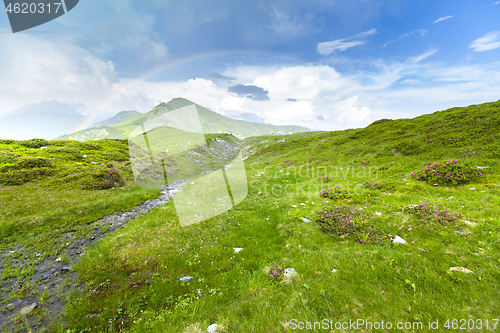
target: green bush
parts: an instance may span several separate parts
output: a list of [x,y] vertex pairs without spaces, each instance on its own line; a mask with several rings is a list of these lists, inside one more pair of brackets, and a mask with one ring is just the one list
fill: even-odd
[[65,158],[68,158],[68,154],[71,157],[79,159],[83,157],[82,153],[76,148],[68,147],[48,147],[46,150],[47,153],[58,155],[59,154],[63,154]]
[[26,183],[45,178],[46,177],[55,174],[56,171],[53,168],[42,167],[38,168],[28,169],[14,170],[10,170],[6,172],[0,172],[0,184],[4,186],[15,186],[22,185]]
[[398,150],[398,151],[404,155],[413,155],[421,153],[425,151],[425,143],[419,140],[413,140],[405,139],[407,140],[403,140],[393,147]]
[[331,237],[338,238],[349,238],[361,243],[367,243],[381,240],[380,234],[369,225],[368,220],[364,219],[363,213],[358,210],[357,208],[349,206],[335,206],[333,207],[328,207],[322,210],[319,210],[315,220],[319,225],[320,229],[325,233],[329,233]]
[[482,176],[482,174],[474,167],[464,161],[460,162],[456,160],[446,160],[423,166],[419,172],[410,174],[410,176],[419,180],[446,185],[458,185],[467,183]]
[[0,139],[0,144],[13,144],[17,141],[8,139],[2,139],[1,141]]
[[351,192],[347,190],[344,190],[342,186],[339,185],[332,188],[327,188],[326,190],[322,190],[321,193],[322,196],[331,199],[350,199],[352,196]]
[[0,167],[0,172],[6,172],[25,169],[42,168],[49,168],[53,166],[51,160],[43,158],[33,157],[24,157],[19,159],[13,164],[7,165],[1,168]]
[[107,169],[101,169],[92,171],[86,178],[82,183],[84,189],[106,189],[114,187],[123,186],[125,183],[123,179],[117,171],[113,168],[109,168]]
[[43,139],[32,139],[28,140],[20,141],[18,143],[23,146],[30,148],[39,148],[43,146],[48,146],[49,144],[49,142],[47,140]]
[[396,183],[394,180],[390,179],[380,179],[378,180],[372,179],[365,182],[364,187],[369,188],[373,188],[381,190],[394,190],[396,187]]
[[5,148],[0,148],[0,163],[11,163],[16,161],[20,156],[19,154],[14,153],[11,149]]

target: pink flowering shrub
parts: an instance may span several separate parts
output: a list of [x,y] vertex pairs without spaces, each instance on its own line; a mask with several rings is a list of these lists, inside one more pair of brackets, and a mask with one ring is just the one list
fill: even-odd
[[436,183],[446,185],[458,185],[467,183],[482,176],[482,173],[477,169],[463,161],[453,160],[447,160],[445,161],[437,162],[433,164],[429,164],[421,168],[419,172],[414,172],[409,175],[413,178],[431,183]]
[[109,169],[95,171],[91,173],[90,177],[87,180],[84,185],[84,189],[106,189],[119,186],[123,186],[125,182],[120,175],[116,170],[112,168],[107,168]]
[[403,211],[416,217],[421,224],[431,225],[442,225],[446,227],[451,224],[454,224],[462,217],[461,214],[454,213],[440,206],[436,206],[428,204],[417,204],[415,205],[410,205],[404,208],[403,207]]
[[283,280],[284,272],[284,268],[279,265],[275,262],[273,266],[271,267],[269,275],[271,275],[269,277],[272,282],[279,282]]
[[352,196],[350,191],[346,190],[344,190],[342,186],[339,185],[334,187],[330,188],[325,189],[327,190],[322,190],[321,193],[322,196],[331,199],[350,199]]

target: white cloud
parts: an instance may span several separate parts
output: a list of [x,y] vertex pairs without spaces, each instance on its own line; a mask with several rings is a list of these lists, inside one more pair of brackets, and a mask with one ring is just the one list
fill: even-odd
[[359,33],[354,36],[348,38],[342,39],[326,42],[322,42],[317,44],[317,52],[322,55],[328,55],[336,51],[344,51],[349,48],[364,44],[367,42],[364,40],[351,40],[354,39],[361,38],[377,33],[377,30],[374,28],[367,31]]
[[382,47],[384,47],[391,43],[397,42],[403,39],[413,35],[416,34],[420,34],[421,37],[427,36],[428,32],[427,30],[422,28],[422,29],[413,30],[410,32],[402,34],[398,39],[388,41],[381,46]]
[[400,82],[402,83],[404,83],[413,84],[411,85],[416,84],[421,84],[422,82],[421,80],[415,79],[406,79],[402,81]]
[[478,52],[482,52],[500,48],[500,31],[493,31],[480,37],[472,42],[469,46],[469,48],[473,49],[473,51]]
[[497,5],[495,4],[500,4],[500,1],[498,1],[493,4]]
[[432,24],[433,24],[449,19],[453,17],[454,16],[444,16],[446,17],[441,17],[436,20],[437,21],[432,22]]
[[356,95],[348,98],[342,102],[339,103],[334,106],[334,109],[338,115],[339,114],[338,120],[342,122],[347,121],[351,122],[358,123],[369,121],[369,117],[372,113],[369,108],[365,106],[361,107],[357,106],[358,102],[358,96]]
[[438,51],[436,50],[430,50],[418,56],[408,58],[408,62],[413,63],[417,63],[429,57]]

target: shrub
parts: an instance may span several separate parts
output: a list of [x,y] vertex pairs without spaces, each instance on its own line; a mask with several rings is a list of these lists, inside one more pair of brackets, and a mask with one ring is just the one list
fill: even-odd
[[33,139],[21,141],[17,142],[21,145],[30,148],[39,148],[43,146],[48,146],[49,144],[49,142],[48,141],[44,139],[40,139],[36,138],[37,139]]
[[117,186],[123,186],[125,183],[119,173],[113,168],[104,169],[92,171],[85,181],[82,184],[84,189],[106,189],[111,188]]
[[333,177],[327,176],[321,176],[317,177],[317,179],[323,182],[329,182],[333,181]]
[[319,225],[320,229],[325,232],[336,238],[350,238],[361,243],[365,243],[380,240],[380,234],[373,229],[368,224],[368,220],[364,219],[363,215],[357,208],[348,206],[335,206],[333,207],[328,207],[322,210],[319,210],[315,220]]
[[50,147],[46,149],[46,152],[52,154],[64,154],[66,159],[68,156],[79,159],[83,157],[82,153],[76,148],[70,147]]
[[40,168],[45,168],[52,167],[52,161],[48,159],[35,157],[24,157],[19,159],[13,164],[7,165],[1,168],[0,167],[0,172],[7,172],[15,170],[27,169]]
[[381,190],[394,190],[396,187],[396,183],[394,180],[386,179],[380,179],[378,180],[372,179],[365,182],[364,187],[369,188],[373,188]]
[[425,149],[424,145],[425,145],[423,141],[417,140],[413,140],[405,139],[407,140],[403,140],[393,147],[398,150],[398,151],[404,155],[411,155],[418,154],[424,151]]
[[0,184],[4,186],[15,186],[22,185],[29,182],[45,178],[46,177],[55,174],[55,170],[52,168],[48,168],[42,167],[40,168],[27,169],[15,170],[10,170],[7,172],[0,172]]
[[404,208],[403,207],[403,211],[409,214],[416,216],[418,220],[422,224],[428,225],[430,224],[435,225],[438,223],[446,227],[451,224],[455,223],[462,217],[461,214],[453,213],[440,206],[431,205],[427,204],[417,204],[415,205],[410,205]]
[[331,199],[348,199],[352,198],[351,192],[347,190],[344,190],[342,186],[339,185],[332,188],[327,188],[326,190],[322,190],[321,193],[322,196]]
[[0,163],[11,163],[16,161],[20,156],[12,151],[11,149],[4,148],[0,148]]
[[13,144],[17,141],[8,139],[2,139],[1,141],[0,139],[0,144]]
[[467,183],[482,176],[482,173],[478,172],[474,167],[464,162],[460,162],[456,160],[448,160],[439,162],[431,164],[422,167],[420,172],[416,173],[411,173],[410,176],[419,180],[446,185],[455,185]]

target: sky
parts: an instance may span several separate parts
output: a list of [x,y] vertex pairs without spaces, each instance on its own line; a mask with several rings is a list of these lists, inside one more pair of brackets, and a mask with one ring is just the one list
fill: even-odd
[[228,117],[281,125],[299,125],[318,130],[336,130],[364,127],[378,119],[410,118],[453,107],[500,100],[500,1],[424,0],[346,0],[270,1],[248,0],[204,1],[193,0],[177,1],[81,0],[75,8],[55,20],[23,32],[12,33],[6,12],[0,14],[0,117],[28,111],[37,112],[42,106],[53,105],[58,112],[77,113],[86,116],[69,133],[125,110],[149,111],[156,105],[176,97],[183,97]]

